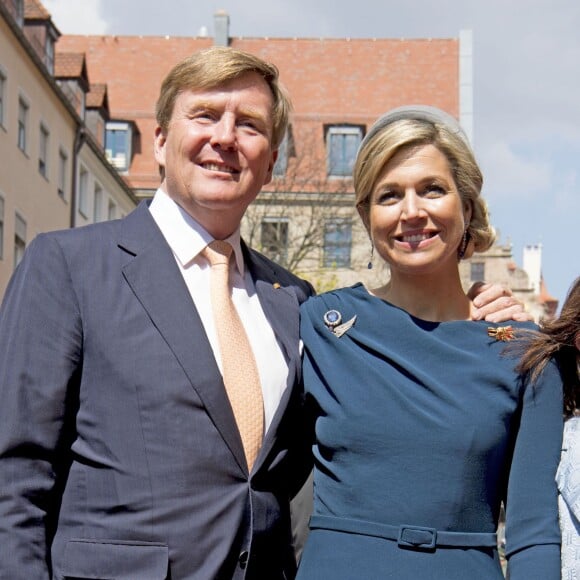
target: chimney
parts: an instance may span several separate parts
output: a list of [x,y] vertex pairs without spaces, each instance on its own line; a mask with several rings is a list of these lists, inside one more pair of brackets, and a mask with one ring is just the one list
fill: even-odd
[[218,10],[214,15],[214,31],[215,35],[214,40],[214,44],[217,46],[229,46],[229,17],[228,13],[224,10]]

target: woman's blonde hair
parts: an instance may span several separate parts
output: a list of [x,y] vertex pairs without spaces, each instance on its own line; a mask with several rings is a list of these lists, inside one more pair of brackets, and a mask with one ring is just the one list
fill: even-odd
[[475,251],[481,252],[490,248],[495,240],[495,232],[489,221],[487,205],[480,195],[483,183],[483,177],[467,139],[456,120],[438,109],[431,107],[414,106],[399,108],[385,114],[372,127],[360,146],[354,168],[354,184],[357,208],[364,214],[370,211],[370,199],[375,185],[385,165],[400,151],[431,144],[444,154],[448,161],[455,184],[465,206],[471,208],[472,215],[467,228],[467,233],[474,246]]

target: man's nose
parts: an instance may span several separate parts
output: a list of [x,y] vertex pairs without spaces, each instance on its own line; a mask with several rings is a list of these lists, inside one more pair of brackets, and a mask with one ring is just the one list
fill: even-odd
[[225,149],[231,149],[235,147],[236,141],[235,120],[231,119],[228,117],[221,117],[217,123],[215,123],[211,141],[213,146],[218,146]]

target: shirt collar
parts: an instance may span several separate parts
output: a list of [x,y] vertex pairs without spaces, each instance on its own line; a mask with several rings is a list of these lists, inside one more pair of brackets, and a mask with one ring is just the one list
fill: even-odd
[[[192,217],[163,190],[159,188],[156,192],[150,205],[149,210],[181,266],[185,269],[214,238]],[[241,275],[244,276],[244,261],[241,244],[240,230],[239,226],[231,235],[224,240],[230,243],[233,248],[237,268]]]

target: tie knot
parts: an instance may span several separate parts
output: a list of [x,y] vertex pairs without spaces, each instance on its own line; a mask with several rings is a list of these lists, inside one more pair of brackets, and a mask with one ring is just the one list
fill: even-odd
[[206,258],[212,267],[216,265],[221,265],[228,264],[234,248],[227,242],[219,240],[215,240],[205,247],[202,253]]

